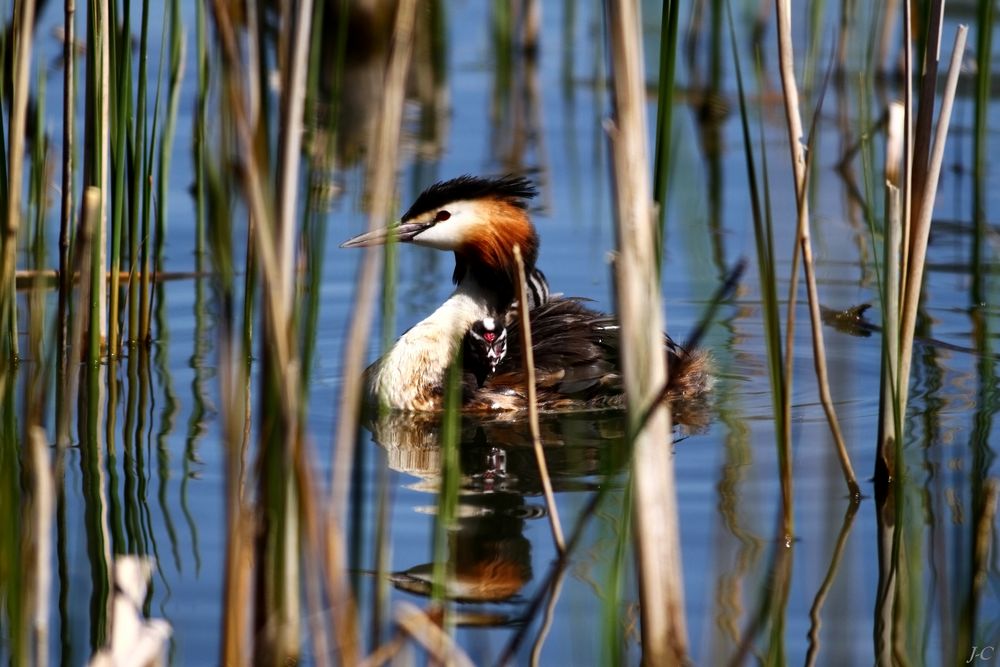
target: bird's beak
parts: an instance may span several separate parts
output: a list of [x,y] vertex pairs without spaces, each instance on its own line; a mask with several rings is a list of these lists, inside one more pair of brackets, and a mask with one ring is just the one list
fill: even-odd
[[399,242],[407,242],[432,225],[425,223],[412,223],[403,223],[381,229],[370,231],[354,237],[342,243],[339,247],[344,248],[367,247],[377,245],[382,245],[392,240]]

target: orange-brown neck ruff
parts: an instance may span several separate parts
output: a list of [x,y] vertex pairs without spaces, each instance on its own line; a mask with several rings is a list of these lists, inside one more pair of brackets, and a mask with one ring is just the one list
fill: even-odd
[[497,198],[489,202],[487,216],[488,224],[481,225],[472,231],[455,252],[456,264],[453,280],[457,285],[469,272],[482,287],[495,294],[495,306],[498,310],[510,304],[516,293],[517,278],[514,251],[515,245],[520,247],[526,272],[530,272],[536,263],[538,251],[538,238],[525,210],[503,199]]

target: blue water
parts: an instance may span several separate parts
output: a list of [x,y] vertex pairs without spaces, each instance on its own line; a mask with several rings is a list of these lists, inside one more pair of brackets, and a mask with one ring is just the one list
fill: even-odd
[[[709,34],[699,36],[696,62],[680,58],[663,288],[667,328],[681,340],[695,327],[726,269],[745,256],[751,263],[735,296],[722,307],[702,343],[714,353],[720,379],[704,425],[678,429],[675,458],[687,624],[695,664],[722,664],[733,655],[765,596],[779,510],[778,468],[743,144],[728,33],[722,32],[721,73],[711,106],[725,115],[713,128],[700,123],[702,97],[709,92]],[[602,124],[609,114],[601,24],[594,3],[545,3],[537,72],[518,71],[509,98],[499,98],[487,3],[446,3],[447,65],[438,141],[420,140],[416,130],[435,111],[411,98],[404,135],[397,211],[437,179],[525,170],[542,190],[532,212],[542,240],[539,263],[555,292],[590,298],[598,309],[613,310],[610,254],[614,246],[607,138]],[[927,340],[918,346],[906,447],[907,503],[924,517],[910,546],[924,570],[914,578],[921,599],[901,641],[928,664],[952,661],[954,629],[971,563],[972,478],[995,476],[997,386],[994,364],[948,346],[975,348],[973,313],[985,320],[991,353],[998,328],[996,230],[991,225],[984,252],[986,303],[971,304],[972,81],[956,103],[937,205],[926,288]],[[219,655],[225,537],[223,432],[218,371],[217,305],[209,280],[202,281],[204,315],[196,313],[196,279],[165,283],[156,327],[149,399],[141,408],[142,427],[126,436],[124,400],[117,412],[116,475],[108,490],[111,521],[137,526],[124,550],[155,556],[157,567],[146,612],[173,624],[170,658],[176,664],[215,664]],[[606,599],[623,513],[625,465],[616,421],[583,418],[553,423],[546,441],[564,527],[574,526],[598,485],[613,488],[588,524],[565,577],[539,664],[604,664],[613,656],[606,635],[608,616],[620,623],[626,664],[640,659],[635,575],[626,576],[624,603],[614,609]],[[468,514],[452,534],[450,555],[461,573],[475,548],[510,565],[504,601],[455,604],[456,609],[498,615],[492,626],[460,626],[455,637],[477,664],[496,661],[556,557],[525,431],[471,425],[462,462],[467,484],[461,507]],[[878,578],[876,512],[871,483],[877,426],[880,338],[848,335],[827,327],[825,333],[833,394],[847,446],[865,493],[823,608],[818,661],[826,665],[873,663],[872,631]],[[871,232],[852,192],[864,192],[862,163],[853,161],[853,184],[835,168],[842,152],[866,130],[860,107],[876,119],[895,89],[879,91],[858,82],[869,19],[860,13],[845,77],[827,92],[818,128],[812,180],[813,239],[822,304],[838,309],[865,302],[876,304],[868,316],[879,319]],[[809,647],[810,609],[828,569],[849,501],[815,386],[804,292],[800,289],[793,392],[795,537],[783,643],[789,663],[802,663]],[[416,451],[363,431],[350,518],[353,575],[366,639],[373,610],[376,516],[380,491],[387,493],[387,570],[399,573],[431,562],[438,461],[434,447]],[[365,228],[363,163],[349,160],[333,177],[339,192],[325,213],[326,243],[308,425],[316,478],[329,480],[342,358],[360,253],[337,246]],[[764,91],[753,84],[749,18],[737,15],[740,58],[752,105],[752,133],[763,132],[773,201],[780,299],[787,297],[795,214],[772,28],[765,35]],[[84,498],[78,449],[69,450],[66,471],[67,516],[59,544],[69,572],[53,584],[66,601],[63,613],[52,603],[52,651],[72,665],[89,657],[91,569],[83,523]],[[195,227],[190,154],[195,90],[193,6],[184,6],[189,51],[171,175],[166,268],[193,271]],[[451,256],[406,246],[400,249],[395,334],[426,316],[450,292]],[[995,537],[979,604],[978,645],[1000,645],[1000,579]],[[813,34],[797,16],[796,40],[821,39],[813,78],[823,78],[839,4]],[[645,2],[647,79],[655,85],[659,3]],[[51,70],[48,86],[49,130],[57,133],[61,69]],[[484,481],[492,446],[506,457],[507,478]],[[991,171],[985,199],[986,221],[995,226],[1000,194]],[[536,616],[515,661],[526,664],[540,621]],[[390,600],[424,605],[427,598],[390,586]],[[768,638],[756,636],[749,655],[766,655]],[[53,6],[41,21],[46,30],[61,20]],[[949,47],[957,18],[948,15],[944,41]],[[572,30],[565,32],[565,10],[576,7]],[[986,138],[991,154],[999,147],[995,127]],[[59,48],[44,29],[42,49]],[[655,94],[650,94],[649,125],[655,123]],[[882,136],[876,135],[874,153],[881,162]],[[989,104],[990,120],[999,118],[996,100]],[[378,335],[372,335],[371,359],[378,353]],[[516,141],[518,123],[532,130]],[[691,23],[683,7],[681,31]]]

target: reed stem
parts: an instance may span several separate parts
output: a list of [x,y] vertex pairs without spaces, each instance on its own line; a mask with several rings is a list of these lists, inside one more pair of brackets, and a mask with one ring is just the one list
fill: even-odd
[[620,256],[617,266],[617,308],[623,336],[623,366],[631,435],[635,449],[632,470],[634,489],[634,535],[639,578],[644,661],[650,664],[680,664],[687,660],[687,634],[684,607],[674,472],[670,442],[671,422],[669,406],[664,402],[640,431],[633,430],[667,378],[666,357],[662,342],[663,320],[656,262],[654,221],[648,157],[646,145],[647,133],[640,13],[638,3],[627,0],[609,0],[605,3],[610,56],[613,74],[614,127],[609,129],[613,157],[618,245]]
[[25,153],[25,134],[33,37],[35,6],[34,0],[25,0],[15,4],[15,59],[13,69],[13,80],[14,84],[9,127],[6,222],[3,232],[3,258],[0,275],[0,286],[6,292],[0,301],[0,335],[9,341],[5,356],[10,360],[16,359],[18,352],[16,297],[14,279],[17,240],[22,214],[21,207]]
[[[797,217],[796,244],[793,253],[801,255],[806,282],[812,334],[813,356],[821,402],[835,443],[843,474],[851,496],[860,499],[860,491],[839,425],[829,386],[825,347],[809,228],[810,221],[807,185],[807,160],[802,142],[803,134],[797,85],[795,80],[793,47],[791,31],[791,11],[790,0],[776,0],[776,14],[778,26],[779,61],[788,136],[796,188]],[[790,290],[788,302],[785,381],[786,400],[791,396],[793,353],[793,322],[797,284],[797,272],[793,261],[793,274],[790,280]]]
[[[346,509],[350,473],[363,389],[360,383],[377,295],[378,284],[377,277],[381,263],[381,249],[373,247],[365,249],[358,275],[354,311],[344,350],[343,377],[347,378],[340,398],[335,438],[332,483],[332,511],[339,516]],[[376,140],[370,158],[369,199],[370,203],[368,229],[374,230],[384,225],[389,216],[398,159],[398,147],[401,128],[406,74],[411,54],[416,10],[416,0],[401,0],[397,9],[393,40],[385,76],[385,95],[377,123]]]
[[[900,359],[897,392],[901,412],[905,410],[908,400],[908,386],[911,369],[914,338],[934,202],[944,155],[944,151],[967,35],[967,27],[961,24],[957,29],[947,79],[943,93],[931,155],[922,191],[918,186],[915,177],[913,193],[920,199],[917,209],[919,214],[912,224],[908,241],[909,253],[907,272],[903,277],[902,312],[900,327]],[[915,163],[915,175],[919,171]]]
[[526,377],[526,383],[529,423],[535,457],[542,483],[550,525],[557,550],[562,555],[565,551],[565,542],[542,445],[538,417],[536,380],[527,292],[525,282],[525,269],[520,247],[515,244],[514,255],[517,268],[518,298],[522,343],[524,354],[523,360]]

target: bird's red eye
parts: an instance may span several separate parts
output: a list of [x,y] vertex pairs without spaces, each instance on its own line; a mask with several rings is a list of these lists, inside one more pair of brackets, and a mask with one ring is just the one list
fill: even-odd
[[450,213],[446,210],[441,210],[437,212],[435,218],[435,222],[440,222],[448,220],[450,217]]
[[483,337],[488,343],[492,343],[495,339],[496,338],[496,334],[492,332],[488,332],[483,335]]

